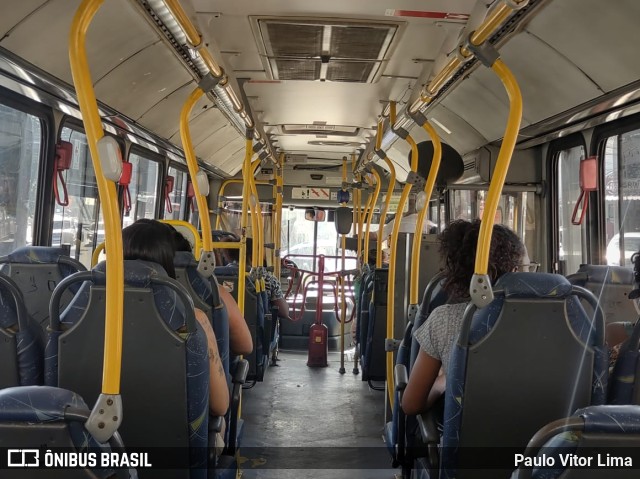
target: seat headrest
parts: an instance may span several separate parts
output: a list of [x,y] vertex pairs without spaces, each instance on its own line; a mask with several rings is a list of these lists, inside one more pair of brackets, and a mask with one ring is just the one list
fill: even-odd
[[[138,260],[124,260],[124,280],[127,285],[135,287],[148,287],[151,281],[155,277],[161,277],[165,278],[169,276],[160,264],[148,261]],[[105,285],[106,261],[102,261],[96,265],[93,271],[101,274],[94,275],[94,280],[96,284]]]
[[634,279],[633,270],[621,266],[599,265],[582,264],[576,274],[586,274],[586,281],[596,283],[616,284],[625,285],[633,285]]
[[504,291],[504,296],[508,298],[564,298],[569,296],[572,291],[572,285],[564,276],[550,273],[508,273],[500,277],[493,289]]
[[580,409],[575,412],[575,416],[580,416],[585,422],[584,430],[588,433],[613,433],[640,434],[640,408],[635,405],[600,405]]
[[177,251],[174,256],[174,266],[182,268],[193,267],[197,267],[198,264],[195,259],[193,253],[184,251]]
[[68,257],[68,253],[64,248],[60,247],[36,246],[25,246],[15,250],[5,258],[11,263],[25,263],[30,264],[51,263],[55,263],[59,262],[60,257]]
[[46,386],[22,386],[0,390],[0,421],[16,421],[38,423],[50,422],[64,419],[65,411],[70,407],[88,410],[86,403],[78,394],[64,389]]
[[[442,143],[442,157],[436,181],[436,186],[443,187],[461,178],[464,172],[464,163],[462,158],[458,152],[452,147],[446,143]],[[418,142],[418,172],[421,177],[426,178],[429,173],[433,157],[434,148],[431,141]],[[412,154],[410,151],[409,158],[409,164],[411,164]]]

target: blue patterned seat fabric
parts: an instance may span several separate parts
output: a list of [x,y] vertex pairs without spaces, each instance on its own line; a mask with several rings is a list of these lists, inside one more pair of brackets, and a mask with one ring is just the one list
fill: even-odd
[[[603,345],[597,344],[592,322],[583,309],[578,298],[572,294],[572,286],[563,276],[545,273],[507,273],[499,279],[493,289],[504,293],[497,294],[493,302],[485,308],[476,311],[472,319],[469,332],[469,347],[477,344],[490,333],[500,317],[505,298],[542,298],[564,299],[570,326],[576,337],[593,349],[594,357],[592,380],[591,403],[595,405],[604,404],[607,385],[607,354]],[[444,431],[442,440],[443,450],[440,473],[440,478],[451,478],[456,477],[457,448],[459,443],[464,403],[467,356],[469,349],[456,344],[452,351],[449,370],[447,374],[447,391],[445,397]]]
[[25,246],[15,250],[0,261],[3,265],[0,269],[2,272],[13,263],[18,264],[57,264],[60,273],[63,278],[68,276],[76,272],[85,270],[83,265],[69,257],[67,251],[61,247],[35,246]]
[[[557,434],[549,439],[540,449],[537,454],[538,457],[543,456],[554,458],[554,467],[534,468],[532,472],[532,479],[558,479],[566,469],[558,458],[562,454],[572,454],[576,453],[580,456],[578,449],[580,445],[581,437],[580,433],[598,434],[600,438],[598,446],[602,447],[602,435],[607,435],[620,437],[626,435],[640,435],[640,408],[630,405],[601,405],[592,406],[576,410],[572,417],[579,417],[584,421],[584,425],[576,430],[570,430]],[[613,447],[621,447],[620,443],[613,443]]]
[[[65,413],[68,408],[89,412],[87,405],[80,396],[68,390],[46,386],[28,386],[22,387],[7,388],[0,391],[0,423],[41,424],[60,422],[66,422],[71,439],[78,452],[107,452],[111,450],[109,445],[100,443],[86,430],[83,423],[76,420],[65,420]],[[113,469],[97,469],[91,469],[97,478],[112,478],[115,472]],[[41,437],[37,437],[39,444],[47,439]]]
[[[23,301],[21,296],[15,296],[4,283],[0,281],[0,328],[15,340],[16,350],[17,355],[15,364],[4,364],[0,366],[4,368],[16,367],[18,383],[0,385],[0,387],[43,385],[43,345],[40,340],[39,326],[33,323],[25,313],[24,319],[26,324],[21,327],[18,323],[18,316],[17,307],[23,307]],[[4,282],[12,283],[11,279],[1,275]],[[18,288],[15,286],[16,293]]]
[[630,338],[621,345],[619,354],[610,377],[608,396],[608,403],[618,405],[631,404],[640,405],[640,320],[636,322]]
[[229,323],[228,312],[217,291],[212,290],[213,285],[217,286],[217,281],[214,275],[212,280],[203,277],[197,270],[198,263],[192,253],[189,252],[177,251],[174,257],[174,264],[176,268],[184,268],[186,272],[191,287],[201,300],[211,308],[211,315],[212,325],[217,341],[218,350],[223,364],[228,383],[230,383],[230,364]]
[[[188,419],[190,431],[189,442],[191,450],[191,465],[198,474],[206,475],[208,437],[209,397],[209,376],[207,372],[209,367],[206,337],[199,324],[196,324],[196,333],[186,335],[187,365],[187,383]],[[185,307],[193,307],[193,304],[185,305],[179,300],[175,289],[162,285],[154,284],[153,279],[159,277],[168,279],[166,272],[159,264],[138,260],[124,260],[125,285],[137,288],[150,288],[153,292],[155,307],[162,318],[170,329],[177,331],[185,327]],[[92,272],[93,280],[82,285],[69,306],[60,316],[61,331],[51,330],[45,352],[45,380],[48,385],[57,386],[58,354],[58,340],[65,327],[70,327],[81,319],[89,302],[90,289],[93,284],[103,286],[106,282],[106,262],[100,262]]]

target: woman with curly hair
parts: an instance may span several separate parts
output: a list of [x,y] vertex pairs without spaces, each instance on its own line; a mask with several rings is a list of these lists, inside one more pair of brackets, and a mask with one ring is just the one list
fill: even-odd
[[[443,287],[449,295],[449,303],[435,309],[413,335],[421,346],[403,396],[402,407],[406,414],[417,414],[426,410],[444,393],[446,384],[446,373],[448,369],[450,353],[459,334],[465,309],[469,301],[469,287],[474,271],[477,244],[480,226],[480,220],[458,220],[451,223],[439,236],[440,252],[443,257],[445,278]],[[489,275],[493,285],[504,273],[516,271],[526,256],[525,247],[515,233],[503,225],[494,225],[490,250]]]

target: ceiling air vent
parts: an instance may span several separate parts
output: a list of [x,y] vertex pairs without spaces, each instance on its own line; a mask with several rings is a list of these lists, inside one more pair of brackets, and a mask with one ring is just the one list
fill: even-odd
[[343,22],[332,20],[253,18],[267,69],[275,80],[299,80],[345,82],[371,83],[380,75],[383,62],[388,59],[399,25],[395,23]]

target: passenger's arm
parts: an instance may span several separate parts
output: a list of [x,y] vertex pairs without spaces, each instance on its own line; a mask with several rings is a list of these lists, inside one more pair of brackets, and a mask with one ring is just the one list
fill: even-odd
[[615,322],[607,324],[605,331],[605,339],[607,344],[610,348],[622,343],[628,339],[630,335],[630,331],[634,330],[633,329],[633,325],[631,323],[623,322]]
[[233,296],[222,286],[218,285],[219,294],[226,307],[229,318],[229,328],[230,348],[233,353],[237,355],[246,355],[251,353],[253,349],[253,342],[246,322]]
[[269,275],[268,278],[271,296],[270,299],[273,305],[277,308],[278,312],[278,317],[285,319],[289,319],[289,309],[288,304],[285,298],[279,281],[273,275]]
[[210,378],[209,393],[209,404],[210,412],[216,416],[221,416],[225,415],[229,407],[229,391],[224,370],[217,346],[216,338],[208,317],[204,312],[196,308],[195,311],[195,316],[198,322],[206,334],[210,369],[209,374]]
[[440,384],[435,385],[441,366],[441,362],[420,350],[410,374],[409,381],[403,395],[402,402],[402,408],[407,415],[414,415],[420,413],[428,409],[443,392],[444,379],[440,380]]

